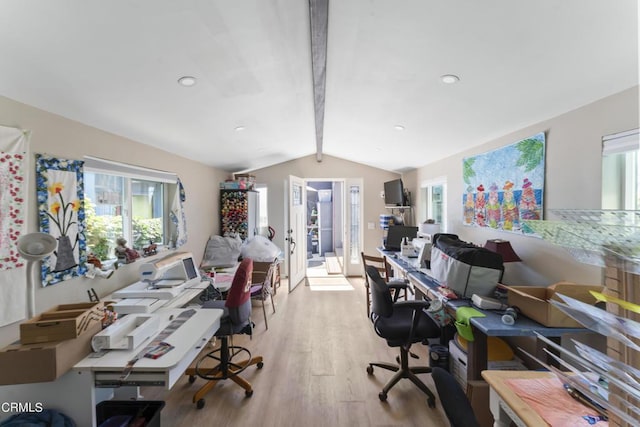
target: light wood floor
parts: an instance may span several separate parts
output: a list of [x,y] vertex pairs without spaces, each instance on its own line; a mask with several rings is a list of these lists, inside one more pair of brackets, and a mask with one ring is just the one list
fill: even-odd
[[[223,426],[448,426],[439,399],[435,409],[428,408],[425,396],[408,380],[402,380],[389,392],[388,402],[382,403],[377,394],[393,373],[376,368],[373,376],[367,376],[366,369],[368,362],[376,360],[393,362],[398,352],[376,335],[366,315],[363,279],[349,278],[354,290],[314,290],[301,284],[291,293],[287,293],[288,285],[284,279],[275,297],[277,313],[273,314],[268,306],[269,329],[265,330],[261,307],[253,307],[253,318],[256,325],[252,341],[245,336],[235,336],[235,344],[248,347],[253,354],[264,356],[264,369],[250,367],[241,375],[253,384],[253,397],[246,398],[241,388],[230,381],[220,382],[206,397],[205,408],[198,410],[192,402],[192,395],[205,380],[199,379],[189,385],[186,376],[169,391],[151,387],[140,390],[145,399],[167,401],[161,413],[163,426],[178,427],[214,425]],[[427,347],[417,344],[411,350],[420,355],[420,360],[410,359],[412,364],[428,365]],[[419,375],[435,393],[430,374]]]

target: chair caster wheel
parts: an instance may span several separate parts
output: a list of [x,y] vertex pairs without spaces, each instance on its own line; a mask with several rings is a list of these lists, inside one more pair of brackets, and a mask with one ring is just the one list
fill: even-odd
[[366,369],[367,373],[370,375],[372,375],[374,370],[372,366],[368,366]]
[[435,403],[435,399],[433,399],[429,398],[428,400],[428,404],[429,408],[435,408],[436,404]]
[[196,378],[196,376],[192,375],[191,374],[188,378],[188,382],[191,384],[195,382]]
[[247,397],[251,397],[253,394],[253,390],[246,390],[245,392],[245,396]]
[[264,365],[264,363],[262,362],[258,362],[260,363],[256,363],[258,364],[256,365],[258,369],[262,369]]
[[387,399],[387,393],[383,392],[381,392],[380,391],[379,396],[380,401],[385,402]]
[[202,398],[196,402],[196,407],[197,409],[201,409],[203,408],[205,404],[205,400]]

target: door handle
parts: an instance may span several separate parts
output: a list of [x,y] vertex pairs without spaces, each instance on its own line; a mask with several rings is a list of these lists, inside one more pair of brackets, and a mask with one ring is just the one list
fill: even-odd
[[291,255],[293,255],[293,253],[296,249],[296,242],[297,241],[293,240],[293,237],[289,237],[285,240],[288,240],[291,245]]
[[288,228],[287,233],[289,236],[290,237],[286,237],[285,240],[290,242],[291,247],[290,252],[290,254],[293,254],[295,250],[296,244],[296,243],[291,235],[293,233],[293,229],[289,229]]

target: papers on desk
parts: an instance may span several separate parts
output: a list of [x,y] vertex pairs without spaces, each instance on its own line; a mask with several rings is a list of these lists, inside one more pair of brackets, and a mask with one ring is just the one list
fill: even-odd
[[[506,385],[513,390],[517,396],[530,406],[541,417],[552,426],[589,426],[594,424],[584,417],[590,417],[593,419],[600,418],[597,412],[574,399],[566,392],[561,381],[556,378],[541,378],[539,379],[509,379],[505,380]],[[605,421],[599,421],[594,425],[599,426],[607,426],[610,424]]]
[[221,292],[225,292],[229,290],[231,286],[235,274],[222,273],[218,273],[215,277],[214,283],[214,287]]
[[[640,396],[640,389],[629,380],[613,374],[610,363],[600,363],[610,358],[586,346],[582,347],[582,350],[588,349],[589,356],[585,358],[578,356],[536,332],[537,337],[558,353],[568,357],[565,361],[546,349],[544,350],[562,366],[569,369],[569,373],[561,370],[544,362],[522,349],[523,353],[554,374],[563,384],[567,384],[572,391],[579,392],[578,396],[587,400],[597,407],[606,409],[606,415],[613,414],[635,426],[635,419],[640,418],[640,409],[632,402],[634,396]],[[617,394],[608,394],[609,385],[613,385],[630,394],[629,401],[623,399]],[[594,356],[597,352],[601,355],[597,360]]]

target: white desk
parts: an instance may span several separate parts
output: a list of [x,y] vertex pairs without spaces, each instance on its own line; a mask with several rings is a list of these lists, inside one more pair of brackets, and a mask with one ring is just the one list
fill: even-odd
[[168,299],[157,299],[149,297],[145,298],[117,298],[113,296],[117,291],[114,294],[106,296],[103,300],[117,302],[130,301],[132,306],[127,310],[116,310],[123,314],[128,314],[137,313],[141,314],[154,312],[159,308],[171,308],[182,307],[201,294],[209,285],[209,281],[195,281],[194,283],[182,288],[176,296]]
[[[219,327],[223,311],[216,309],[199,309],[184,324],[164,340],[176,347],[158,359],[141,358],[134,366],[122,387],[114,388],[108,382],[119,379],[127,362],[135,357],[151,340],[146,340],[135,350],[112,350],[102,357],[98,358],[87,357],[75,365],[73,369],[55,381],[42,383],[6,386],[8,392],[2,394],[16,402],[26,402],[41,403],[46,407],[57,409],[69,416],[80,426],[96,426],[96,404],[112,397],[114,389],[118,398],[137,397],[138,386],[145,385],[161,386],[169,390],[181,376]],[[170,323],[171,316],[176,317],[185,309],[171,309],[161,308],[153,314],[161,316],[160,331]]]
[[519,427],[536,426],[549,426],[533,409],[506,385],[505,380],[512,379],[526,379],[553,378],[555,375],[549,372],[529,371],[495,371],[487,370],[482,372],[482,377],[486,380],[490,387],[490,407],[494,420],[494,427],[509,427],[512,422]]

